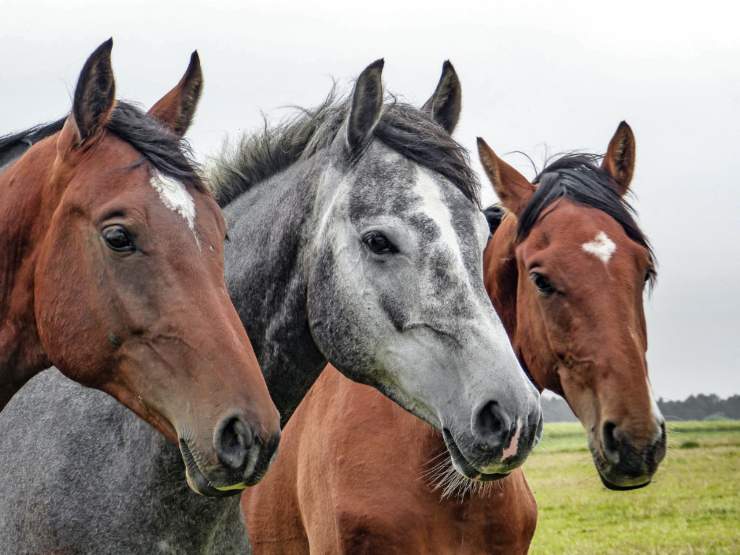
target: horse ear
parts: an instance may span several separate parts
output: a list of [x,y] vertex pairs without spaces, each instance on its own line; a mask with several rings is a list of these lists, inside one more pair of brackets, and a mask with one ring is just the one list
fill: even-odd
[[502,222],[506,212],[500,205],[494,204],[484,209],[483,212],[484,216],[485,216],[489,226],[489,231],[492,236],[496,231]]
[[444,61],[442,74],[435,90],[431,97],[422,105],[422,110],[430,115],[434,121],[438,123],[451,134],[454,130],[459,120],[462,94],[460,81],[453,66],[449,61]]
[[615,133],[610,142],[602,163],[602,168],[610,174],[617,186],[617,192],[622,196],[626,193],[628,189],[633,176],[636,156],[636,144],[634,135],[629,125],[623,120],[619,125]]
[[153,106],[148,113],[169,128],[180,137],[184,136],[192,122],[203,87],[203,77],[198,52],[194,51],[191,56],[188,67],[184,75],[177,85],[172,89]]
[[98,47],[90,56],[85,63],[79,77],[74,94],[72,113],[77,135],[77,144],[83,143],[100,132],[105,127],[112,113],[115,97],[115,85],[111,63],[112,37]]
[[480,160],[487,176],[490,181],[497,196],[505,208],[516,215],[520,214],[527,205],[535,190],[534,186],[514,168],[499,158],[483,139],[478,136],[477,143]]
[[380,119],[383,103],[383,89],[381,76],[384,63],[384,59],[379,59],[365,68],[356,81],[352,96],[352,100],[347,122],[346,141],[350,152],[355,153],[363,148]]

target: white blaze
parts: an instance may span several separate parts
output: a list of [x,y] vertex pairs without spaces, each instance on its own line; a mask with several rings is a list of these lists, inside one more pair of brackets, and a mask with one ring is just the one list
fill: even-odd
[[421,197],[425,212],[437,225],[440,231],[439,243],[446,245],[455,258],[454,270],[460,273],[464,273],[464,262],[457,234],[453,226],[451,213],[449,208],[442,197],[442,192],[439,185],[427,169],[418,168],[415,192]]
[[516,455],[518,451],[518,443],[522,427],[521,419],[517,419],[517,426],[515,432],[512,437],[509,444],[503,451],[502,456],[502,460],[507,459]]
[[583,244],[582,248],[584,251],[593,255],[600,259],[604,264],[608,263],[613,254],[616,250],[616,244],[607,236],[605,232],[600,231],[592,241]]
[[166,207],[181,216],[185,221],[189,229],[195,234],[195,219],[196,215],[194,201],[184,185],[180,182],[158,172],[154,172],[150,181],[151,186],[156,190],[161,200]]

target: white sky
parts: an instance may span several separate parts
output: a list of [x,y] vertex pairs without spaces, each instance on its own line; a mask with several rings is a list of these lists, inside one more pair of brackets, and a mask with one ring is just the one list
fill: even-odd
[[[86,57],[102,40],[114,36],[113,62],[119,97],[150,105],[179,80],[193,48],[200,53],[207,85],[190,138],[200,159],[217,152],[224,138],[260,126],[261,111],[274,119],[286,115],[283,105],[315,105],[327,94],[333,76],[346,86],[373,59],[385,57],[385,87],[420,105],[434,89],[444,59],[453,61],[463,85],[463,116],[455,136],[473,151],[475,137],[480,134],[500,153],[523,149],[540,162],[545,154],[580,148],[602,152],[620,120],[626,119],[636,133],[639,159],[633,187],[641,223],[655,245],[660,264],[658,285],[647,305],[650,346],[650,371],[656,394],[674,399],[696,392],[740,394],[740,255],[740,187],[736,157],[740,139],[740,10],[734,2],[601,1],[515,2],[476,1],[440,2],[426,1],[320,2],[243,1],[198,2],[179,0],[109,2],[0,0],[1,134],[59,117],[69,110],[76,77]],[[531,172],[519,156],[506,157],[531,177]]]

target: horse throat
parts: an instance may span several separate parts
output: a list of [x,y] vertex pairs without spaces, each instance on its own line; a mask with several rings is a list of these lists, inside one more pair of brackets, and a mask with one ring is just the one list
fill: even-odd
[[[31,179],[25,178],[28,168],[20,168],[18,164],[8,164],[0,174],[0,261],[0,411],[18,389],[35,374],[52,365],[43,349],[36,324],[34,305],[34,278],[40,243],[53,211],[47,214],[49,203],[43,200],[43,185],[49,176],[38,175]],[[48,166],[41,165],[38,171],[48,173]]]

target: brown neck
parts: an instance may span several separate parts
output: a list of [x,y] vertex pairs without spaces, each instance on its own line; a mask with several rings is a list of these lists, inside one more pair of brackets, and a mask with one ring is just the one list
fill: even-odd
[[488,294],[511,340],[516,337],[517,322],[516,317],[517,304],[516,300],[517,292],[518,274],[515,250],[516,219],[508,213],[489,242],[484,253],[484,283]]
[[521,364],[539,391],[546,388],[562,395],[559,379],[553,365],[548,364],[549,354],[532,352],[534,349],[527,348],[518,327],[517,308],[518,287],[520,278],[516,253],[516,241],[517,219],[508,213],[488,243],[484,256],[484,273],[485,287],[495,309],[501,319]]
[[44,199],[44,184],[49,182],[55,147],[46,143],[46,149],[40,144],[27,152],[21,160],[10,165],[0,176],[0,280],[0,410],[20,387],[36,373],[51,365],[44,351],[38,336],[34,311],[34,276],[41,242],[59,199]]

